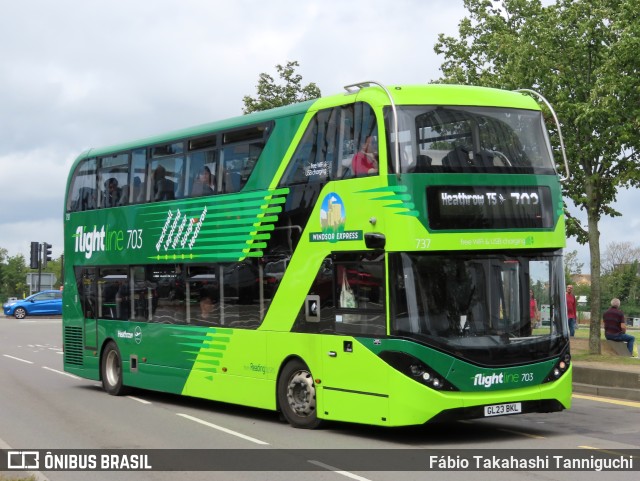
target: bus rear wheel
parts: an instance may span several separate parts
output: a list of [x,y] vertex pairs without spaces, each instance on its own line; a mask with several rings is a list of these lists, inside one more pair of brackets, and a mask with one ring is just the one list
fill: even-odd
[[122,365],[121,355],[117,346],[113,341],[109,341],[104,349],[101,361],[101,375],[103,388],[108,394],[118,396],[126,393],[127,389],[123,386]]
[[282,414],[289,424],[296,428],[313,429],[319,426],[322,422],[317,417],[315,384],[310,371],[306,364],[300,360],[292,360],[285,365],[278,380],[277,394],[279,406]]

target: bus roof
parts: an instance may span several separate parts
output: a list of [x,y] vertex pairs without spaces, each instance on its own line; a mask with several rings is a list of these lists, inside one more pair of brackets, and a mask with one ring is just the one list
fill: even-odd
[[306,113],[314,102],[314,100],[304,102],[226,119],[203,124],[165,133],[150,137],[104,147],[96,148],[91,148],[80,155],[77,160],[85,158],[111,154],[114,153],[148,146],[161,143],[181,140],[188,137],[193,137],[207,134],[212,132],[231,129],[276,119],[280,117],[284,117],[297,114]]
[[[389,100],[385,92],[377,86],[365,87],[353,94],[343,93],[272,109],[190,127],[146,138],[106,147],[88,149],[75,160],[91,157],[101,156],[162,143],[176,141],[217,131],[232,129],[293,115],[304,114],[309,111],[348,103],[358,100],[380,105],[390,105]],[[529,96],[521,93],[491,88],[448,84],[428,84],[422,85],[386,86],[392,94],[396,105],[416,105],[420,104],[439,105],[491,106],[539,110],[538,104]]]

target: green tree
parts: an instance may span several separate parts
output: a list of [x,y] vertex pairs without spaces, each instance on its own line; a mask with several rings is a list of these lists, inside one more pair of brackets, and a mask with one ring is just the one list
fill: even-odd
[[610,272],[602,276],[602,301],[606,306],[612,298],[617,297],[624,303],[636,304],[637,300],[637,289],[639,281],[638,276],[638,260],[628,264],[620,265]]
[[568,284],[571,282],[571,276],[575,274],[581,274],[584,264],[578,261],[578,250],[573,250],[564,253],[564,262],[565,278]]
[[0,301],[3,302],[9,297],[22,297],[28,293],[28,287],[26,283],[26,275],[29,270],[26,264],[24,256],[20,254],[13,257],[8,256],[6,249],[0,248]]
[[0,303],[3,303],[10,294],[7,293],[7,289],[5,285],[4,278],[6,274],[6,260],[8,253],[6,249],[0,247]]
[[53,273],[56,277],[56,281],[54,285],[54,289],[58,288],[62,285],[63,279],[62,280],[63,262],[63,256],[58,257],[58,258],[48,262],[46,270],[42,272]]
[[244,106],[243,113],[246,114],[318,98],[321,96],[321,91],[315,83],[310,83],[305,86],[301,86],[302,80],[302,76],[295,73],[296,67],[300,67],[298,61],[289,61],[285,66],[279,65],[275,65],[282,84],[277,84],[272,76],[266,73],[260,73],[257,88],[257,96],[253,98],[247,95],[243,99]]
[[[529,88],[539,91],[553,104],[561,121],[572,177],[563,187],[565,193],[587,216],[587,225],[583,226],[578,219],[567,215],[567,231],[582,243],[589,242],[591,275],[591,303],[590,352],[600,353],[600,329],[601,307],[599,222],[602,216],[620,216],[612,206],[619,188],[638,184],[640,174],[637,168],[640,139],[640,28],[640,3],[635,0],[560,0],[544,8],[539,0],[463,0],[469,15],[459,23],[458,38],[440,35],[434,49],[446,59],[441,67],[445,82],[473,84],[510,89]],[[552,140],[557,146],[557,132],[551,127]]]

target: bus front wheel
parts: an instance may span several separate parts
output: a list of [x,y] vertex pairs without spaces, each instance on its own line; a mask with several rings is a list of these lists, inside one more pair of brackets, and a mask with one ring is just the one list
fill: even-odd
[[306,364],[300,360],[292,360],[285,365],[278,380],[278,387],[277,391],[278,403],[283,416],[293,427],[307,429],[313,429],[319,426],[322,422],[317,417],[315,384],[310,371]]
[[101,361],[101,370],[102,384],[105,391],[111,395],[119,396],[125,393],[127,389],[123,386],[122,367],[122,362],[120,353],[116,344],[112,340],[106,344]]

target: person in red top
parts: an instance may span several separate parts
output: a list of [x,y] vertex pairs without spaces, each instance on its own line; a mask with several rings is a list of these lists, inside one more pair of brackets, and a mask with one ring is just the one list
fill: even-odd
[[631,355],[633,355],[633,349],[636,337],[626,334],[626,324],[623,312],[619,309],[620,305],[620,299],[614,298],[611,302],[611,308],[606,311],[603,315],[604,326],[605,330],[605,338],[608,340],[627,343],[627,347]]
[[573,337],[575,336],[575,332],[577,315],[577,303],[575,295],[573,293],[573,286],[568,284],[566,294],[567,316],[568,318],[570,335]]
[[367,136],[359,151],[355,155],[352,160],[352,168],[354,176],[361,176],[373,174],[377,174],[378,170],[377,147],[372,136]]
[[540,317],[536,299],[534,298],[534,294],[533,290],[530,290],[530,318],[531,322],[534,327],[539,327]]

